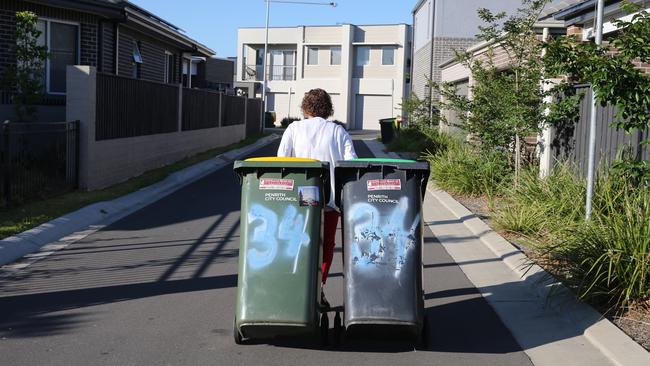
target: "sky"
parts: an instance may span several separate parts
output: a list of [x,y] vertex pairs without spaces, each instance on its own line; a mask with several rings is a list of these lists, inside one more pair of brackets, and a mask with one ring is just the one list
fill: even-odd
[[[263,27],[265,23],[265,0],[129,0],[133,3],[149,11],[183,29],[190,37],[214,50],[218,57],[236,56],[237,31],[238,27]],[[417,0],[337,0],[337,7],[276,3],[271,3],[269,26],[326,25],[334,25],[338,23],[365,24],[379,24],[412,23],[411,11]],[[288,0],[292,1],[320,1],[318,0]]]

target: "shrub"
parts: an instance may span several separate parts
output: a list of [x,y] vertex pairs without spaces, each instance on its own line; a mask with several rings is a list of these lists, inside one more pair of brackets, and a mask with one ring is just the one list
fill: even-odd
[[294,117],[286,117],[281,120],[281,126],[284,128],[288,127],[292,122],[301,120],[300,118]]
[[448,134],[439,132],[438,127],[428,127],[419,125],[404,128],[400,130],[394,140],[388,146],[388,150],[402,152],[412,152],[420,155],[424,154],[437,155],[444,152],[453,144],[458,142],[459,138]]
[[650,288],[648,284],[650,277],[650,188],[632,186],[630,176],[613,172],[608,175],[599,174],[594,195],[592,221],[584,222],[585,183],[573,174],[571,167],[562,164],[547,177],[540,180],[535,170],[529,170],[522,174],[519,187],[506,189],[503,193],[504,197],[495,215],[496,222],[501,228],[528,238],[543,255],[538,259],[563,276],[566,283],[574,288],[581,297],[609,306],[625,306],[636,301],[644,301],[650,298]]
[[447,149],[435,155],[431,154],[425,155],[431,165],[431,176],[441,188],[460,194],[475,195],[485,195],[492,196],[498,194],[503,184],[511,179],[513,170],[504,153],[480,151],[470,145],[454,142],[449,145]]
[[566,259],[573,283],[581,297],[610,305],[626,306],[632,302],[650,300],[650,189],[623,189],[610,179],[600,182],[597,192],[598,207],[595,211],[591,221],[581,225],[556,248],[557,256]]
[[503,192],[503,199],[500,205],[501,209],[496,212],[495,221],[503,230],[527,235],[534,234],[548,242],[554,242],[554,236],[562,235],[584,217],[584,205],[575,202],[585,196],[585,190],[583,182],[576,178],[568,165],[558,165],[549,176],[543,179],[539,178],[537,169],[530,168],[522,172],[518,186],[506,188]]

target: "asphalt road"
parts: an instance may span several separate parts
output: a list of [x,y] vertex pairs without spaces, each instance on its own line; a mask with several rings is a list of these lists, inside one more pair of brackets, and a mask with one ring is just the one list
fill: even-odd
[[[240,346],[234,344],[232,334],[237,276],[240,188],[230,165],[32,265],[14,277],[0,282],[0,365],[341,365],[531,365],[530,361],[491,308],[427,229],[424,243],[426,311],[431,332],[427,348],[414,350],[409,342],[387,339],[352,339],[337,347],[322,347],[316,338],[290,339]],[[325,290],[331,305],[342,305],[341,248],[337,247],[335,261]],[[256,151],[255,156],[274,155],[276,144]],[[359,156],[370,156],[370,151],[356,141]]]

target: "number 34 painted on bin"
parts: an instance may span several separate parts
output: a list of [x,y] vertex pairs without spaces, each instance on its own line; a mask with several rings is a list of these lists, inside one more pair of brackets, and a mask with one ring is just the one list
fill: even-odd
[[[260,204],[252,204],[247,217],[248,228],[250,237],[246,254],[248,265],[251,269],[258,269],[263,268],[271,264],[280,253],[287,258],[293,259],[292,273],[296,273],[300,249],[310,243],[310,236],[305,232],[307,221],[303,214],[298,214],[297,208],[291,205],[286,207],[280,222],[275,212]],[[280,252],[278,241],[285,243],[284,251]]]

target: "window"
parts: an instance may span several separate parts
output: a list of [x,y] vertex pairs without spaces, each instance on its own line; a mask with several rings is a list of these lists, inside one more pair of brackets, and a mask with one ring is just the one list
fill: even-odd
[[359,66],[364,66],[369,64],[370,48],[367,46],[361,46],[356,48],[356,65]]
[[79,25],[53,21],[46,19],[38,19],[37,27],[42,33],[37,40],[39,44],[47,47],[49,55],[45,63],[45,69],[44,76],[46,92],[56,94],[64,94],[66,91],[66,67],[69,65],[74,65],[79,63],[78,41],[79,37]]
[[167,83],[173,83],[174,81],[175,70],[174,63],[174,55],[168,51],[165,51],[165,69],[164,82]]
[[319,49],[314,47],[308,47],[308,54],[307,65],[318,65],[318,53]]
[[341,63],[341,48],[339,47],[332,47],[330,50],[330,65],[340,65]]
[[141,46],[140,41],[134,41],[133,44],[133,78],[140,78],[141,76],[141,65],[143,61],[140,50]]
[[295,80],[295,50],[271,50],[270,61],[271,65],[268,77],[269,80]]
[[382,65],[394,65],[394,54],[395,48],[393,47],[383,47],[382,50]]

